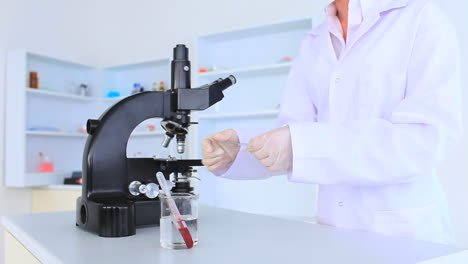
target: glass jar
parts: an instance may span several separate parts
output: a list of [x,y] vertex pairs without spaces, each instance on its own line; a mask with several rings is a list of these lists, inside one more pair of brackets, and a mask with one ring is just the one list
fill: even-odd
[[[159,198],[161,202],[160,236],[160,243],[163,248],[174,249],[186,249],[187,247],[183,238],[176,226],[173,222],[174,218],[169,207],[168,198],[165,194],[160,194]],[[198,219],[198,201],[199,195],[191,193],[173,193],[171,196],[175,203],[182,217],[188,228],[193,240],[194,246],[198,243],[198,227],[197,223]]]

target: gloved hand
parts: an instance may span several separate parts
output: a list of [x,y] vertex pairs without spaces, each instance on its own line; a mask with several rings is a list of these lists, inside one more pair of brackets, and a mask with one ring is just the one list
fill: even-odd
[[[202,154],[203,158],[202,161],[203,165],[207,166],[210,171],[214,171],[218,169],[224,168],[229,165],[235,160],[240,149],[240,145],[231,143],[239,143],[239,138],[236,131],[232,129],[226,129],[226,130],[207,136],[202,142]],[[221,142],[226,142],[224,144]]]
[[283,127],[272,130],[251,139],[246,149],[249,152],[267,169],[272,172],[285,171],[291,169],[292,165],[292,146],[289,126],[283,126]]

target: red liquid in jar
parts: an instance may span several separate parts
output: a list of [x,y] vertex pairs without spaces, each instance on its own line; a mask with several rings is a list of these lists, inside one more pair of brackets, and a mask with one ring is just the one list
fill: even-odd
[[183,239],[186,244],[187,248],[192,248],[194,244],[192,237],[190,233],[190,232],[187,227],[182,227],[178,229]]

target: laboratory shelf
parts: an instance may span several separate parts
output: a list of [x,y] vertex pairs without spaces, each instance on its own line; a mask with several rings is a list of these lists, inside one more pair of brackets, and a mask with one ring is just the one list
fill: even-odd
[[[224,78],[232,74],[238,79],[237,84],[224,91],[224,99],[206,111],[194,113],[193,119],[199,122],[200,126],[193,126],[194,131],[190,134],[192,147],[190,157],[197,158],[201,157],[200,145],[203,139],[210,134],[230,128],[240,131],[246,135],[258,131],[267,131],[278,126],[276,120],[279,114],[279,106],[287,84],[287,79],[293,63],[290,59],[285,61],[285,57],[296,58],[302,41],[312,27],[312,18],[306,17],[287,21],[282,21],[199,36],[196,41],[197,66],[216,70],[208,72],[195,74],[197,85],[208,83],[218,78]],[[203,180],[198,187],[204,195],[201,199],[203,203],[246,212],[266,214],[287,218],[298,218],[304,216],[313,219],[315,209],[311,207],[316,189],[311,185],[300,185],[289,183],[286,176],[269,178],[260,182],[254,181],[231,181],[227,182],[215,177],[206,169],[200,169],[198,173]],[[271,197],[272,192],[286,194],[280,197]],[[258,202],[251,203],[252,199]]]
[[222,113],[202,114],[198,115],[198,119],[214,119],[235,118],[249,118],[270,117],[275,117],[279,114],[279,110],[268,110],[264,111],[260,111],[229,113]]
[[[160,59],[151,59],[143,61],[132,62],[124,64],[107,66],[108,67],[101,68],[101,91],[103,99],[103,102],[112,103],[119,101],[129,95],[135,83],[139,83],[147,91],[152,90],[154,83],[157,83],[157,88],[159,88],[159,83],[162,82],[167,86],[170,80],[170,66],[171,59],[167,58],[162,58]],[[119,92],[121,96],[114,98],[105,98],[105,97],[109,91]]]
[[165,132],[163,131],[157,131],[153,132],[135,132],[130,135],[133,136],[140,137],[151,136],[161,136],[165,134]]
[[224,42],[242,39],[247,39],[254,38],[260,36],[268,35],[283,32],[290,32],[295,31],[299,29],[303,29],[307,31],[311,29],[312,23],[312,18],[307,17],[305,18],[300,18],[292,20],[278,21],[274,23],[264,24],[257,25],[245,28],[230,29],[230,30],[222,32],[211,32],[200,37],[210,41],[217,42]]
[[143,60],[131,61],[124,64],[115,64],[107,65],[101,68],[108,70],[116,70],[120,71],[125,70],[132,70],[151,67],[159,66],[166,67],[170,65],[171,63],[171,59],[169,58],[146,58]]
[[57,65],[61,67],[72,68],[74,68],[84,70],[91,70],[95,68],[95,66],[93,66],[87,63],[74,60],[75,59],[71,60],[68,58],[60,58],[52,57],[48,55],[38,53],[24,50],[19,50],[22,52],[26,54],[27,54],[28,60],[41,61],[51,65]]
[[53,172],[49,173],[37,172],[29,172],[25,173],[25,180],[23,184],[25,187],[34,186],[48,185],[51,184],[58,185],[63,184],[63,182],[64,178],[69,177],[71,176],[71,172]]
[[[154,83],[164,82],[168,87],[170,78],[170,58],[155,58],[142,61],[132,61],[115,65],[104,66],[98,65],[87,65],[83,63],[72,61],[67,58],[57,58],[20,49],[9,50],[6,68],[6,85],[7,89],[5,103],[5,136],[9,139],[5,144],[5,185],[10,187],[41,186],[53,184],[63,184],[63,178],[71,176],[71,171],[81,168],[83,148],[88,135],[79,131],[89,118],[97,118],[111,106],[128,96],[135,81],[150,90]],[[148,156],[153,156],[155,149],[150,147],[163,136],[162,128],[152,132],[144,128],[150,124],[158,128],[159,120],[147,120],[135,130],[131,137],[128,153],[143,153]],[[45,153],[53,159],[58,169],[68,173],[33,173],[37,168],[36,159],[38,151]],[[30,88],[28,84],[30,72],[37,72],[40,82],[39,89]],[[78,89],[80,84],[88,85],[88,96],[79,96]],[[121,96],[113,98],[105,98],[109,91],[118,91]],[[30,128],[41,128],[45,130],[30,130]],[[60,128],[60,130],[46,130],[50,128]]]
[[286,74],[288,73],[292,64],[291,62],[282,62],[284,63],[279,63],[249,67],[222,70],[203,73],[199,73],[199,78],[212,77],[225,77],[231,74],[238,78],[241,77],[254,77],[267,75]]
[[259,25],[252,27],[216,33],[200,36],[197,40],[198,65],[202,67],[213,68],[235,69],[263,65],[273,64],[280,61],[283,57],[295,57],[298,49],[303,38],[312,27],[312,18],[301,18],[292,20],[263,25]]
[[109,97],[102,98],[102,101],[105,102],[114,102],[114,103],[119,101],[127,97],[128,96],[122,96],[118,97],[113,97],[109,98]]
[[46,131],[26,131],[26,135],[31,136],[38,136],[57,137],[86,137],[87,135],[88,134],[76,132],[64,132]]
[[74,184],[50,184],[52,185],[47,185],[39,187],[41,189],[62,190],[80,190],[82,189],[82,185]]
[[93,97],[82,96],[57,92],[28,88],[27,86],[26,91],[29,94],[38,95],[49,96],[59,98],[67,99],[84,101],[88,102],[97,100],[97,98]]

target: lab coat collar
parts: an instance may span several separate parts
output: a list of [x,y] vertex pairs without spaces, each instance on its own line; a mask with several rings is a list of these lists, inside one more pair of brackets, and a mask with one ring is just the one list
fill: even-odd
[[376,14],[380,15],[382,13],[390,10],[404,7],[408,5],[409,0],[361,0],[361,4],[363,9],[364,17],[371,16],[375,16]]
[[[360,0],[361,5],[364,19],[371,17],[378,17],[382,13],[390,10],[404,7],[408,5],[409,0]],[[322,23],[324,24],[314,28],[308,33],[311,35],[316,36],[322,33],[328,34],[326,23]],[[324,9],[327,16],[332,9],[330,8],[331,4]]]

